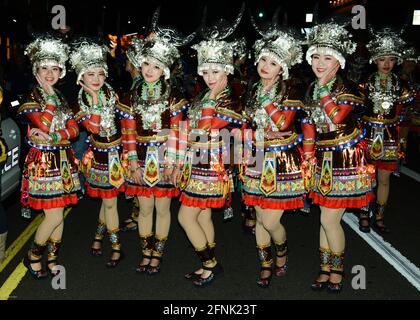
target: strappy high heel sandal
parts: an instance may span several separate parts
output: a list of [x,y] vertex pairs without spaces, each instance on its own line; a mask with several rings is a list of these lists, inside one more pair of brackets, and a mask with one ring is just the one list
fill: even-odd
[[[271,247],[271,242],[263,246],[257,245],[257,248],[258,258],[260,262],[260,270],[259,277],[257,281],[257,285],[262,288],[266,288],[270,286],[271,279],[273,272],[272,268],[273,264],[273,261]],[[262,278],[261,275],[265,270],[269,270],[270,272],[269,276],[267,277]]]
[[[95,257],[98,257],[103,255],[102,248],[102,244],[103,238],[106,232],[106,226],[104,222],[100,220],[98,220],[95,235],[91,248],[91,255]],[[96,244],[99,243],[100,245],[100,247],[98,248],[94,248],[95,244]]]
[[331,275],[332,273],[337,274],[342,276],[342,278],[340,282],[336,283],[334,283],[329,280],[326,288],[328,293],[336,294],[340,293],[343,289],[344,272],[339,270],[330,270]]
[[275,244],[276,248],[276,257],[280,258],[285,257],[286,257],[286,261],[285,262],[282,266],[278,266],[276,261],[275,269],[274,274],[279,277],[286,275],[287,270],[288,266],[287,264],[288,262],[288,248],[287,241],[283,242],[285,243],[279,244]]
[[[119,234],[119,229],[116,229],[112,230],[108,230],[109,238],[111,245],[112,249],[111,252],[111,256],[110,260],[106,263],[106,267],[109,268],[114,268],[125,258],[124,254],[121,249],[121,246]],[[119,256],[116,260],[112,258],[115,252],[119,254]]]
[[[262,288],[268,288],[270,284],[273,272],[272,269],[272,267],[268,267],[269,266],[265,267],[261,267],[260,270],[260,276],[258,280],[257,281],[257,285]],[[264,270],[270,271],[270,273],[268,277],[266,277],[262,278],[261,275]]]
[[208,277],[204,278],[200,276],[196,279],[193,282],[194,285],[201,288],[209,286],[215,279],[217,274],[219,277],[223,272],[223,267],[218,263],[216,263],[216,265],[212,267],[205,266],[201,267],[205,270],[211,271],[210,275]]
[[[46,244],[42,245],[39,244],[34,241],[31,249],[25,256],[23,260],[23,262],[24,266],[28,269],[31,276],[35,279],[40,280],[38,279],[43,279],[48,277],[48,274],[42,266],[40,270],[34,270],[30,264],[39,263],[42,261],[42,257],[46,247]],[[34,260],[31,256],[35,256]]]
[[[314,291],[321,291],[325,289],[328,285],[329,284],[329,280],[324,281],[320,281],[316,280],[311,284],[311,289]],[[317,276],[324,275],[330,276],[330,272],[328,271],[320,270]]]
[[[59,264],[58,259],[59,252],[61,247],[61,241],[59,240],[55,240],[49,239],[47,246],[48,255],[47,258],[46,268],[50,276],[55,276],[60,272],[54,270],[54,267]],[[52,265],[52,267],[49,266]]]

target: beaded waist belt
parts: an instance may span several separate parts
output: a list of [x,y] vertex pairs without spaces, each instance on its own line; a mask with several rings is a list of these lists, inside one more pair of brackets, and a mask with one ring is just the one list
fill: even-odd
[[396,126],[400,124],[402,122],[403,118],[397,116],[391,119],[381,119],[374,117],[363,116],[361,122],[366,125],[374,127],[382,127],[380,128]]
[[122,140],[123,139],[119,138],[111,142],[102,142],[96,141],[92,136],[90,137],[89,137],[87,141],[94,150],[101,152],[108,152],[117,150],[121,148]]
[[137,145],[142,146],[159,146],[163,144],[165,144],[168,139],[169,135],[154,135],[152,136],[138,136],[136,137],[136,141]]
[[258,151],[271,152],[275,152],[287,150],[296,147],[303,139],[303,135],[300,135],[294,132],[291,136],[283,139],[275,139],[265,140],[263,143],[259,142],[257,144],[253,144],[252,149]]
[[[227,147],[224,141],[217,141],[213,142],[209,141],[205,142],[198,142],[190,141],[192,142],[188,142],[188,149],[192,151],[200,151],[212,153],[216,153],[224,151]],[[230,145],[231,144],[227,145],[230,146]]]
[[37,139],[33,137],[29,138],[26,138],[26,142],[32,147],[34,147],[41,150],[53,151],[54,150],[61,150],[70,149],[71,145],[69,141],[60,141],[60,144],[54,144],[54,145],[49,143],[47,144],[46,145],[45,140],[39,139]]
[[342,136],[329,140],[320,140],[316,141],[316,145],[317,149],[324,151],[338,151],[358,143],[359,142],[364,138],[365,134],[365,129],[361,130],[359,128],[355,128],[353,132],[351,134]]

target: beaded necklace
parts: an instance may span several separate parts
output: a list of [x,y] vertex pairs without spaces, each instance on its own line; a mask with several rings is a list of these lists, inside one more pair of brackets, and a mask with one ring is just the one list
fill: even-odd
[[[391,72],[387,75],[382,75],[377,72],[370,76],[368,83],[369,93],[369,97],[373,103],[373,113],[383,115],[388,115],[391,111],[392,107],[394,103],[398,98],[399,84],[397,76]],[[385,84],[382,83],[385,82]]]
[[[313,100],[315,101],[319,101],[320,99],[319,84],[319,80],[316,80],[315,86],[314,87],[313,96]],[[335,77],[329,81],[326,85],[328,89],[328,92],[331,92],[333,86],[336,80],[336,77]]]
[[[313,89],[312,96],[312,100],[308,104],[309,108],[307,109],[312,120],[316,127],[317,132],[322,133],[328,132],[336,130],[336,126],[331,120],[325,112],[323,107],[320,102],[320,92],[319,94],[320,87],[317,79]],[[337,88],[334,93],[332,89],[338,77],[335,77],[329,81],[326,85],[330,94],[332,100],[336,103],[337,90],[339,89]]]
[[278,131],[277,127],[272,120],[265,110],[265,109],[261,107],[261,102],[262,98],[268,96],[268,100],[274,102],[274,100],[281,101],[283,97],[282,92],[277,95],[279,84],[280,86],[280,81],[277,81],[270,90],[269,92],[263,92],[263,84],[261,80],[260,80],[257,86],[256,92],[253,98],[252,107],[251,105],[250,115],[256,125],[258,129],[266,129],[270,124],[273,131]]
[[162,130],[162,122],[161,115],[168,107],[171,90],[170,86],[166,86],[166,91],[162,94],[162,89],[163,85],[159,78],[159,80],[153,84],[149,84],[145,81],[139,82],[133,90],[132,103],[135,113],[141,115],[142,125],[145,130]]
[[[67,122],[70,118],[70,110],[66,108],[63,106],[61,98],[55,89],[53,89],[54,91],[55,98],[54,100],[56,104],[56,109],[54,110],[54,114],[50,127],[49,132],[52,133],[58,130],[62,130],[66,128],[66,124]],[[44,104],[47,102],[48,96],[41,86],[38,86],[38,89],[41,94]],[[43,109],[45,108],[44,106]]]
[[[108,138],[116,133],[117,131],[115,123],[115,112],[114,108],[116,101],[116,95],[112,88],[108,83],[103,84],[107,87],[109,94],[109,98],[108,100],[102,88],[98,91],[98,106],[93,106],[92,96],[86,92],[82,89],[80,89],[78,99],[79,105],[81,110],[86,114],[90,115],[93,111],[92,108],[97,108],[100,113],[101,118],[100,123],[100,129],[99,136]],[[84,94],[89,105],[84,104],[83,94]]]
[[143,100],[151,102],[154,101],[158,100],[161,96],[161,90],[162,88],[160,79],[153,83],[149,83],[145,81],[143,83],[141,96]]

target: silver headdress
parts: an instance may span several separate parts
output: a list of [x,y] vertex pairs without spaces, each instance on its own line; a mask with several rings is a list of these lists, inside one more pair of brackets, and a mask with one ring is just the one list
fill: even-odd
[[322,54],[331,55],[338,60],[342,69],[345,69],[345,56],[354,53],[356,49],[356,43],[351,40],[352,34],[346,30],[344,26],[334,22],[329,22],[314,26],[311,31],[308,32],[306,36],[307,43],[309,47],[306,53],[306,59],[309,64],[311,64],[311,59],[312,55],[317,53]]
[[375,33],[370,27],[370,32],[373,36],[373,38],[366,46],[369,51],[371,55],[369,62],[371,63],[381,57],[386,56],[391,56],[397,58],[399,64],[403,63],[403,56],[404,50],[406,46],[406,42],[401,38],[401,32],[396,32],[389,28],[385,28]]
[[233,59],[235,46],[235,43],[230,43],[223,40],[229,37],[235,30],[239,24],[242,18],[244,10],[244,4],[242,4],[241,10],[233,25],[231,25],[221,18],[215,25],[206,28],[204,20],[201,32],[202,36],[205,40],[191,47],[197,51],[198,61],[198,65],[197,69],[199,75],[203,75],[203,71],[212,68],[218,69],[230,74],[234,73]]
[[275,13],[273,19],[272,24],[266,31],[262,31],[256,24],[251,14],[251,21],[255,29],[263,38],[256,41],[254,45],[256,59],[254,64],[257,64],[262,57],[265,56],[269,57],[278,63],[283,68],[282,77],[284,80],[289,78],[289,69],[294,65],[302,62],[302,56],[303,54],[300,41],[289,32],[281,30],[277,22],[277,16],[279,9]]
[[169,79],[170,75],[170,71],[169,69],[172,65],[180,56],[177,47],[183,46],[190,43],[197,33],[194,32],[187,37],[180,35],[176,29],[159,27],[157,25],[160,9],[159,7],[155,12],[152,21],[151,33],[144,41],[142,50],[138,60],[139,65],[146,61],[150,61],[157,64],[160,68],[164,70],[165,79]]
[[415,47],[411,46],[405,49],[403,53],[403,58],[404,60],[413,61],[417,63],[419,60],[420,62],[420,57],[418,52]]
[[68,59],[69,47],[60,40],[49,37],[40,37],[34,41],[29,44],[26,48],[24,54],[28,56],[32,64],[32,71],[35,76],[38,68],[42,66],[56,66],[62,69],[61,73],[60,78],[64,77],[66,73],[66,68],[65,64]]
[[128,60],[132,63],[135,68],[140,69],[141,65],[139,62],[141,54],[143,48],[144,40],[136,37],[136,38],[131,39],[130,43],[126,51],[126,55]]
[[70,62],[72,67],[77,74],[77,84],[84,73],[90,69],[99,67],[103,69],[107,78],[108,74],[108,69],[106,59],[107,51],[107,47],[103,45],[99,45],[91,42],[87,40],[83,40],[76,43],[72,52],[70,56]]
[[233,54],[235,59],[239,59],[241,60],[246,58],[248,54],[248,52],[246,40],[244,37],[242,37],[233,41],[232,46],[233,44],[234,50]]

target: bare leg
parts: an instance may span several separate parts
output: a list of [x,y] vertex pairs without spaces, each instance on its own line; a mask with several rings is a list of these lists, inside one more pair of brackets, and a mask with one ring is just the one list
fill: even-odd
[[[34,241],[39,244],[45,244],[49,239],[55,230],[58,228],[57,235],[60,231],[60,225],[63,225],[63,215],[64,207],[49,209],[44,210],[45,214],[44,220],[42,221],[37,230],[35,236]],[[40,262],[31,264],[31,268],[37,271],[41,270],[42,266]],[[30,250],[29,255],[32,261],[37,258],[32,255],[32,253]],[[62,229],[61,232],[62,235]]]
[[[102,243],[103,235],[99,236],[101,235],[96,234],[95,236],[95,240],[101,240],[99,241],[93,241],[92,245],[92,249],[97,250],[101,249],[102,245]],[[100,210],[98,223],[102,224],[106,224],[105,219],[105,208],[104,203],[102,200]],[[103,231],[106,232],[106,230]],[[100,238],[98,237],[100,236]]]
[[[198,218],[197,217],[198,222],[205,233],[207,241],[210,244],[215,242],[215,236],[214,227],[211,216],[212,213],[210,208],[208,208],[203,210],[199,213]],[[200,268],[193,272],[198,275],[202,274],[204,270]]]
[[[257,205],[255,208],[257,215],[256,237],[256,241],[258,246],[263,246],[271,243],[271,239],[278,244],[283,244],[286,240],[286,232],[283,226],[280,222],[283,212],[282,210],[263,209]],[[284,266],[286,262],[286,256],[281,257],[276,257],[276,266]],[[260,278],[267,278],[270,274],[270,270],[263,270]]]
[[378,183],[377,198],[377,202],[380,204],[386,204],[388,200],[390,185],[390,177],[392,172],[387,170],[378,170]]
[[[150,197],[138,197],[139,201],[140,208],[138,220],[139,228],[138,227],[140,237],[144,237],[152,233],[153,223],[153,214],[155,203],[154,195]],[[140,265],[147,265],[150,263],[150,259],[144,257]]]
[[[178,216],[178,220],[181,225],[186,233],[188,238],[195,249],[196,248],[202,248],[207,246],[208,240],[206,237],[206,232],[199,223],[198,218],[202,211],[200,208],[192,207],[181,205],[181,207]],[[208,270],[203,270],[202,275],[203,279],[207,277],[212,273]],[[217,262],[213,262],[215,263],[209,264],[209,268],[215,266]]]
[[[329,248],[333,253],[339,253],[344,252],[345,246],[345,236],[344,231],[341,225],[341,220],[344,213],[345,209],[342,208],[338,209],[327,208],[321,206],[321,224],[323,229],[324,229]],[[342,276],[331,272],[330,281],[334,283],[341,282]],[[321,244],[321,235],[320,237],[320,246]]]
[[56,241],[60,241],[62,238],[64,227],[64,218],[63,220],[54,230],[50,237],[52,239]]
[[[377,200],[377,204],[381,206],[385,206],[388,201],[389,194],[390,190],[390,177],[392,172],[387,170],[378,170],[378,179]],[[380,218],[383,219],[383,215],[378,215],[378,207],[375,211],[376,224],[380,227],[384,227],[385,225],[383,220],[379,220]]]
[[203,210],[199,213],[197,221],[205,233],[206,238],[208,243],[214,243],[215,241],[215,234],[214,227],[212,219],[212,212],[210,208],[208,208]]
[[[330,249],[325,231],[322,225],[320,227],[320,248],[325,249]],[[317,279],[318,282],[326,282],[329,278],[329,276],[325,274],[320,274]],[[329,265],[322,265],[320,269],[327,272],[331,272],[330,271]]]
[[[106,226],[108,230],[114,230],[118,229],[119,221],[117,205],[117,197],[113,197],[115,198],[107,199],[103,199],[102,203],[103,203],[102,207],[104,208],[104,213]],[[121,254],[117,252],[113,252],[111,258],[113,260],[118,260]]]
[[[166,239],[168,236],[170,227],[171,219],[170,206],[171,202],[171,198],[165,197],[163,198],[156,198],[155,203],[157,216],[156,217],[156,239]],[[160,263],[160,259],[152,259],[150,262],[150,266],[155,267]],[[161,256],[161,254],[154,251],[153,256]]]

